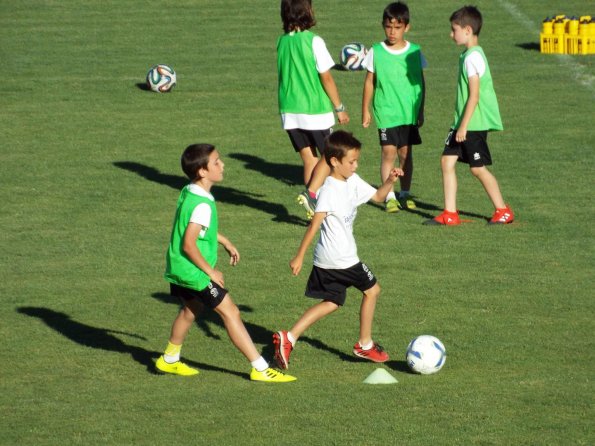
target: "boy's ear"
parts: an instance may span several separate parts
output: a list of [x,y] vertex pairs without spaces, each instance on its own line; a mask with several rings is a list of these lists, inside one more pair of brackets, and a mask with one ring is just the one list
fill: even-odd
[[339,163],[340,164],[339,160],[335,157],[331,157],[330,159],[330,163],[332,167],[336,167]]
[[409,32],[410,28],[410,24],[407,24],[404,31],[405,33]]

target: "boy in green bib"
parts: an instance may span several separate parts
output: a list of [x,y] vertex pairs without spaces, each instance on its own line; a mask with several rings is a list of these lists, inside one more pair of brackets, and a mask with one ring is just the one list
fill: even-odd
[[400,179],[400,191],[398,199],[392,189],[386,198],[385,210],[390,213],[397,212],[401,209],[412,209],[416,207],[410,196],[413,170],[413,158],[412,151],[413,145],[422,144],[418,129],[423,123],[423,107],[425,90],[423,72],[425,60],[418,45],[405,40],[405,35],[409,30],[410,16],[408,6],[400,1],[388,5],[384,10],[382,24],[386,37],[384,41],[373,45],[367,54],[362,64],[367,70],[362,97],[362,125],[366,128],[371,124],[370,103],[373,102],[373,115],[376,122],[381,148],[381,182],[384,182],[395,165],[397,159],[404,174]]
[[504,202],[496,177],[485,167],[492,164],[491,156],[487,143],[488,132],[502,130],[503,128],[491,74],[485,54],[479,45],[478,38],[482,25],[482,16],[478,9],[472,6],[465,6],[454,12],[450,17],[451,27],[451,37],[457,45],[463,45],[465,49],[459,58],[459,72],[453,125],[446,139],[441,161],[445,204],[443,213],[425,224],[456,225],[461,223],[456,205],[457,181],[455,166],[458,161],[469,164],[471,173],[479,180],[489,197],[495,209],[494,213],[489,221],[490,224],[509,224],[515,219],[511,208]]
[[235,246],[218,231],[218,216],[214,198],[210,191],[212,186],[223,179],[224,164],[214,146],[207,144],[193,144],[186,148],[181,159],[182,169],[192,182],[181,191],[178,201],[169,247],[167,252],[165,278],[170,284],[171,294],[179,298],[183,306],[173,323],[169,342],[164,353],[157,361],[156,368],[162,372],[185,376],[190,376],[198,374],[197,370],[180,361],[181,347],[190,328],[203,307],[208,307],[218,313],[232,342],[251,363],[250,379],[254,381],[275,382],[292,382],[296,378],[269,367],[268,363],[257,351],[241,319],[239,310],[224,287],[224,278],[222,272],[216,269],[218,244],[222,245],[230,256],[230,264],[234,266],[239,262],[240,256]]

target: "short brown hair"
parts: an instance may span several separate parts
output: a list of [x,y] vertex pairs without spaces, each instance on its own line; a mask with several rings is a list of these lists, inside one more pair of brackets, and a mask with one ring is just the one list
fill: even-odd
[[330,134],[326,139],[324,154],[325,159],[328,165],[331,166],[331,158],[336,158],[339,162],[344,158],[349,150],[361,150],[361,142],[354,137],[352,133],[343,130],[339,130]]
[[472,30],[474,35],[479,36],[482,26],[482,16],[480,12],[477,7],[473,6],[465,6],[452,13],[450,18],[450,22],[458,25],[462,27],[470,26]]

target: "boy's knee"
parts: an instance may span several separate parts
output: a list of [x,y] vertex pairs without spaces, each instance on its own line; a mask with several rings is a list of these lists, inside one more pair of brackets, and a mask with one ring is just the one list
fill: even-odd
[[478,178],[479,178],[486,173],[487,169],[485,166],[481,166],[479,167],[470,167],[470,171],[472,175]]
[[379,284],[378,283],[368,290],[365,291],[364,294],[366,297],[373,298],[375,299],[379,297],[381,290],[381,288]]

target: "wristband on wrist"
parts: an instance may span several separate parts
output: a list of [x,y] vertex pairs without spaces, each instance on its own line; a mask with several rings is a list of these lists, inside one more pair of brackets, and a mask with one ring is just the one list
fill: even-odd
[[340,112],[344,112],[345,111],[345,107],[343,103],[340,104],[340,105],[334,108],[334,111],[338,113]]

